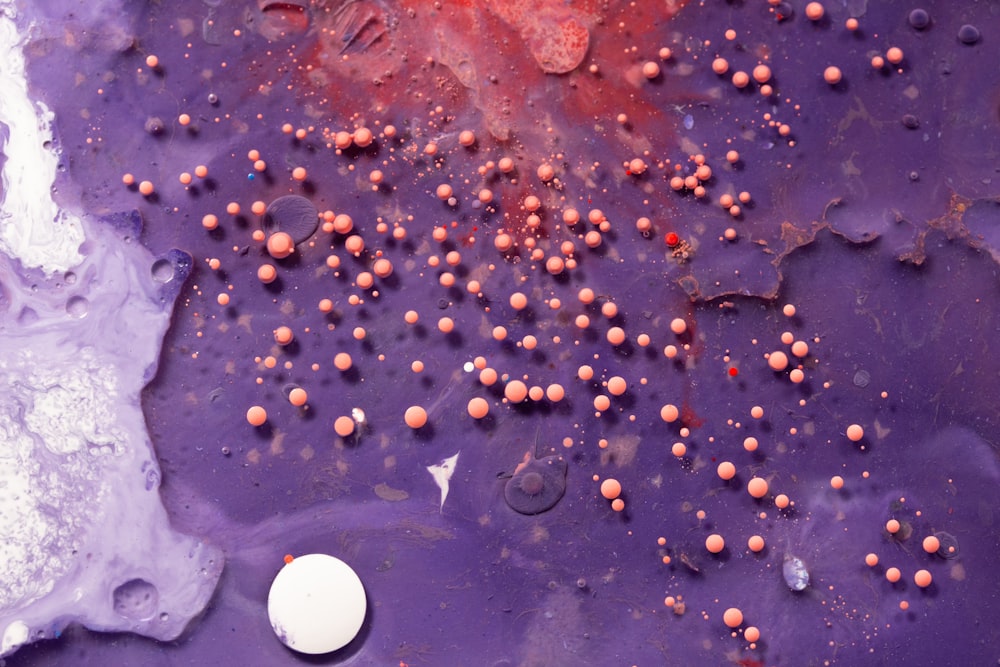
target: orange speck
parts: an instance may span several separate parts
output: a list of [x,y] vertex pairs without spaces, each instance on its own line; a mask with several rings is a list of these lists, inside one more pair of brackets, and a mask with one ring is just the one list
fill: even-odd
[[293,562],[294,558],[291,554],[288,554],[284,555],[283,560],[285,564],[289,564]]
[[512,380],[504,386],[504,394],[508,401],[512,403],[522,403],[527,397],[528,389],[525,383],[519,380]]
[[787,355],[781,351],[773,351],[768,356],[768,363],[771,369],[778,372],[783,371],[788,367],[789,361]]
[[813,21],[818,21],[824,17],[825,10],[822,4],[818,2],[809,2],[805,8],[805,13],[808,18]]
[[262,264],[257,271],[257,276],[261,283],[268,284],[272,283],[277,277],[277,272],[276,267],[270,264]]
[[361,148],[365,148],[369,147],[376,136],[366,127],[360,127],[354,131],[354,145],[358,146]]
[[901,577],[901,571],[895,567],[891,567],[886,570],[885,575],[886,579],[891,583],[895,583],[899,581]]
[[423,407],[414,405],[407,408],[404,414],[404,421],[411,429],[418,429],[422,427],[426,424],[428,419],[426,411]]
[[393,267],[392,262],[388,259],[383,257],[376,260],[373,264],[372,270],[379,278],[385,278],[391,275],[393,271]]
[[522,310],[528,306],[528,300],[526,295],[520,292],[515,292],[510,296],[509,301],[510,305],[516,310]]
[[857,442],[861,440],[864,436],[864,431],[863,427],[857,424],[852,424],[847,427],[846,434],[849,440],[853,442]]
[[338,436],[343,438],[348,436],[354,431],[355,423],[351,417],[347,416],[339,416],[334,423],[334,429]]
[[737,472],[735,466],[732,462],[724,461],[717,466],[717,473],[720,478],[727,481],[733,478]]
[[768,484],[765,479],[758,477],[754,477],[749,480],[747,487],[748,492],[754,499],[762,499],[768,492]]
[[761,552],[765,546],[765,541],[763,537],[759,535],[752,535],[748,540],[748,547],[752,552],[757,553]]
[[280,326],[274,330],[273,335],[276,342],[281,345],[288,345],[294,339],[294,335],[291,329],[287,326]]
[[600,484],[600,491],[603,497],[608,500],[613,500],[619,497],[622,491],[621,485],[619,481],[613,478],[607,478]]
[[475,419],[481,419],[487,416],[489,412],[489,403],[483,398],[479,397],[475,397],[470,399],[467,406],[468,414]]
[[334,366],[339,370],[343,372],[348,370],[353,366],[353,361],[350,354],[346,352],[340,352],[334,356]]
[[294,242],[292,238],[288,233],[279,231],[271,235],[267,241],[267,249],[269,254],[276,259],[282,259],[287,257],[294,252]]
[[267,413],[263,407],[255,405],[248,409],[246,414],[246,418],[249,424],[256,427],[262,426],[267,421]]
[[726,609],[723,615],[723,622],[729,627],[734,629],[740,626],[743,621],[743,612],[739,609],[734,607]]
[[671,423],[675,422],[680,417],[680,411],[674,404],[667,404],[661,407],[660,414],[661,418],[664,422]]
[[306,391],[300,387],[296,387],[289,390],[288,399],[291,405],[298,407],[304,406],[308,400],[308,396]]
[[710,553],[717,554],[721,553],[725,547],[725,543],[724,539],[721,535],[713,533],[706,538],[705,544],[706,548]]
[[345,240],[344,246],[347,251],[356,256],[360,256],[365,247],[364,239],[360,235],[355,234],[348,236]]
[[941,547],[939,538],[933,535],[928,535],[922,542],[922,546],[925,552],[932,554],[937,553]]
[[480,370],[479,377],[479,382],[485,386],[493,386],[498,380],[498,374],[496,370],[492,368],[484,368]]

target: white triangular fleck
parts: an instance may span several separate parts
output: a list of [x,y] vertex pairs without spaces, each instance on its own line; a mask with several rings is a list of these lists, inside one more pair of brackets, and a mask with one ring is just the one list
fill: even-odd
[[427,469],[434,479],[441,492],[440,505],[440,511],[443,511],[443,506],[449,491],[449,481],[455,470],[459,454],[459,453],[442,460],[438,465],[427,466]]

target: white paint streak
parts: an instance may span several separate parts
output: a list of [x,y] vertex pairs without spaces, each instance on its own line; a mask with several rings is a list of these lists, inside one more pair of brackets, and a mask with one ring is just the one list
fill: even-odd
[[10,1],[0,2],[0,122],[8,127],[8,139],[2,150],[6,157],[0,189],[0,250],[19,260],[25,268],[38,268],[49,274],[67,271],[83,260],[78,249],[84,240],[83,226],[79,218],[59,208],[52,198],[51,190],[57,173],[58,156],[51,142],[53,114],[43,103],[33,103],[28,95],[22,37],[15,23],[16,10]]

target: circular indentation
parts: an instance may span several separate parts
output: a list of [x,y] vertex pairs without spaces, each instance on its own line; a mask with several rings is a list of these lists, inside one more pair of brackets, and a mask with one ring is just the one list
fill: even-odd
[[141,578],[136,578],[119,585],[113,592],[113,609],[119,616],[132,621],[145,621],[154,617],[157,611],[159,603],[158,589],[151,583]]
[[870,384],[871,378],[870,373],[865,370],[859,370],[854,374],[853,381],[854,385],[860,388],[865,388]]
[[263,224],[268,233],[283,232],[289,235],[295,244],[299,244],[311,237],[318,227],[318,213],[314,204],[308,199],[299,195],[286,195],[273,200],[266,209]]
[[937,555],[947,559],[953,559],[958,557],[959,553],[959,548],[957,538],[953,535],[944,531],[940,531],[933,534],[938,541]]
[[340,559],[324,554],[309,554],[290,559],[274,578],[268,597],[268,616],[273,629],[280,640],[291,649],[305,654],[325,654],[344,647],[356,637],[366,616],[367,602],[363,585],[354,570]]
[[89,300],[82,296],[74,296],[67,301],[66,308],[67,313],[72,317],[77,318],[82,318],[87,315],[89,308]]
[[521,476],[520,481],[520,490],[524,493],[530,496],[537,496],[544,490],[544,478],[538,471],[530,471]]
[[165,129],[165,123],[160,117],[148,117],[144,124],[144,129],[147,133],[155,136],[163,133]]
[[918,129],[920,125],[919,119],[915,115],[911,114],[904,114],[901,118],[901,124],[908,129]]
[[958,34],[958,38],[960,42],[967,45],[971,45],[975,44],[980,40],[981,36],[979,29],[970,24],[965,24],[960,27]]
[[915,30],[922,30],[928,27],[931,21],[929,13],[925,10],[921,8],[915,8],[908,14],[908,22]]
[[558,456],[550,456],[539,459],[531,459],[520,465],[505,486],[504,497],[509,507],[522,514],[533,515],[544,512],[555,506],[566,491],[567,462]]
[[154,281],[161,283],[166,283],[172,280],[174,276],[174,268],[172,263],[166,259],[159,259],[154,262],[151,268],[151,275]]

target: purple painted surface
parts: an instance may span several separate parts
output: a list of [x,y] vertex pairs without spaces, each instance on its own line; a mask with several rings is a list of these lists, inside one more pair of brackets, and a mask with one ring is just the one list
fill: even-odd
[[[1000,92],[995,79],[1000,19],[992,2],[925,3],[933,22],[919,31],[909,24],[910,2],[855,3],[860,30],[843,28],[851,13],[833,2],[816,24],[799,7],[784,21],[763,1],[690,3],[668,20],[642,3],[582,3],[571,11],[590,30],[587,57],[567,75],[543,74],[529,46],[559,22],[552,8],[525,16],[479,3],[314,2],[300,15],[294,3],[183,2],[120,7],[94,4],[31,10],[47,16],[28,49],[33,91],[53,109],[65,166],[58,194],[96,216],[137,209],[143,218],[141,241],[155,257],[177,248],[195,258],[141,404],[162,474],[160,494],[174,529],[222,550],[226,562],[214,598],[181,639],[167,643],[69,626],[58,640],[31,644],[7,659],[8,665],[187,664],[777,665],[994,664],[1000,659],[997,500],[998,279],[996,258]],[[266,594],[285,554],[330,553],[355,568],[368,591],[369,616],[357,640],[335,655],[306,659],[282,647],[266,619]],[[250,207],[291,193],[351,219],[366,248],[357,258],[345,250],[345,235],[320,230],[285,260],[273,260],[250,234],[264,224]],[[527,453],[567,460],[566,494],[550,509],[529,517],[507,507],[503,486]],[[567,397],[511,405],[464,367],[481,355],[489,367],[531,386],[563,385]],[[810,344],[801,384],[767,367],[785,332]],[[704,199],[670,189],[669,176],[694,173],[693,152],[702,152],[713,170]],[[732,70],[750,71],[765,58],[774,74],[772,97],[730,84]],[[444,506],[427,467],[461,452]],[[364,126],[376,133],[373,146],[335,151],[333,134]],[[787,556],[802,559],[811,579],[806,591],[791,592],[781,572]],[[356,285],[379,251],[395,268],[372,292]],[[919,541],[942,530],[957,539],[956,558],[924,553]],[[590,209],[601,209],[612,226],[594,250],[584,243]],[[598,489],[605,477],[621,480],[625,510],[615,513]],[[577,267],[553,277],[544,267],[571,240]],[[347,439],[336,436],[333,423],[361,407],[366,421]],[[895,45],[906,54],[900,67],[875,70],[869,60]],[[753,196],[737,219],[717,204],[721,194]],[[153,198],[121,185],[125,172],[157,184]],[[428,425],[413,431],[402,420],[410,404],[426,408]],[[740,607],[746,621],[734,637],[721,618],[728,607]],[[527,230],[526,195],[541,199],[539,229]],[[489,401],[490,416],[474,421],[465,407],[474,395]],[[745,489],[752,476],[767,478],[771,491],[758,502]],[[244,417],[251,404],[267,408],[268,424],[253,429]],[[977,24],[983,38],[970,46],[957,39],[962,24]],[[908,540],[890,536],[883,527],[893,517],[913,531]],[[210,175],[185,188],[177,179],[201,163]],[[264,286],[256,277],[263,262],[277,266],[278,281]],[[277,326],[291,326],[296,342],[283,348],[272,337]],[[647,59],[660,62],[661,75],[647,82],[638,70]],[[670,231],[692,250],[685,259],[664,244]],[[831,63],[843,70],[843,83],[830,87],[821,74]],[[307,409],[289,405],[290,386],[307,389]],[[519,246],[500,254],[493,240],[506,230]],[[622,326],[629,340],[616,347],[605,338],[609,327]],[[711,532],[727,539],[719,556],[704,549]],[[615,375],[629,383],[621,397],[601,385]],[[338,372],[332,361],[339,351],[351,354],[353,369]],[[554,165],[559,185],[538,180],[541,163]],[[664,403],[682,409],[678,423],[659,418]],[[442,182],[454,187],[454,207],[434,194]],[[734,462],[736,479],[719,480],[716,465]],[[755,649],[739,634],[749,625],[762,631]],[[927,590],[912,583],[919,568],[934,575]],[[852,422],[866,429],[861,444],[845,438]],[[561,220],[570,206],[584,216],[572,229]],[[760,555],[745,548],[754,533],[768,543]],[[259,150],[268,169],[255,173],[248,151]],[[525,311],[508,304],[514,290],[529,296]],[[732,68],[720,78],[710,68],[719,54]],[[636,156],[650,165],[642,175],[625,173]],[[485,164],[512,157],[513,176]],[[576,295],[585,286],[599,297],[588,307]],[[473,148],[458,145],[465,128],[477,134]],[[302,140],[281,131],[283,123],[307,130]],[[778,510],[774,495],[787,493],[795,506]],[[669,330],[676,316],[689,324],[681,337]],[[221,220],[211,233],[200,222],[209,212]],[[653,220],[648,236],[634,227],[642,215]],[[536,238],[544,260],[532,260],[528,238]],[[598,395],[608,396],[611,408],[594,415]],[[496,196],[488,207],[476,198],[484,186]],[[437,330],[444,315],[455,320],[454,333]],[[889,566],[903,571],[898,585],[885,580]],[[593,381],[576,377],[583,363],[595,369]],[[610,320],[599,309],[608,300],[619,310]],[[753,454],[741,446],[748,435],[761,443]]]

